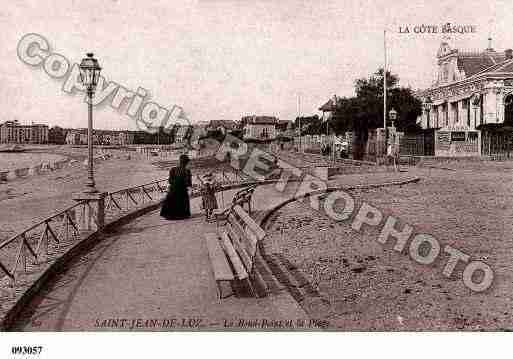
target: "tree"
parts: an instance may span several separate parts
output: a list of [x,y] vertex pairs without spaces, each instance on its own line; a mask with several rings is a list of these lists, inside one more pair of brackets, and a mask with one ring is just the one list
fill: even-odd
[[299,128],[299,121],[301,118],[301,131],[303,135],[317,135],[322,133],[322,122],[318,115],[316,114],[312,116],[296,117],[294,124],[294,128]]
[[48,130],[48,142],[53,144],[57,144],[62,145],[60,144],[65,144],[66,133],[65,133],[64,129],[58,126],[54,126]]
[[[383,77],[384,73],[383,69],[380,69],[368,78],[360,78],[355,81],[355,90],[356,96],[349,98],[340,98],[336,105],[336,109],[330,122],[330,126],[338,133],[346,131],[353,131],[354,144],[353,149],[353,157],[361,160],[368,137],[368,130],[383,127]],[[410,88],[403,87],[399,87],[399,77],[387,71],[387,109],[394,108],[398,113],[395,125],[399,131],[408,131],[419,127],[416,123],[418,117],[421,113],[422,109],[420,100],[414,97],[413,92]]]

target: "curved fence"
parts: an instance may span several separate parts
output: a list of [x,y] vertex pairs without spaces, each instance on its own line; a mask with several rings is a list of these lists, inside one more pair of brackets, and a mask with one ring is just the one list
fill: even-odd
[[0,243],[0,272],[5,275],[2,282],[7,278],[9,282],[9,287],[13,287],[19,282],[23,285],[30,278],[26,278],[44,268],[53,255],[72,245],[82,238],[85,234],[93,231],[101,226],[98,220],[98,214],[91,202],[81,201],[49,217]]
[[[105,214],[107,221],[120,215],[139,207],[153,202],[162,200],[167,191],[168,183],[168,179],[161,179],[145,184],[123,189],[108,193],[105,200]],[[220,186],[217,191],[223,191],[228,189],[232,185],[247,183],[252,183],[251,179],[234,171],[220,171],[213,174],[216,181]],[[200,196],[203,182],[200,176],[193,177],[193,184],[190,196],[192,198]]]

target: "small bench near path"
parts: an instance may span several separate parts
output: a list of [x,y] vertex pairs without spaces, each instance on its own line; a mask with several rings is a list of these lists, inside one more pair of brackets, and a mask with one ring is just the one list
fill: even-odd
[[[218,290],[219,299],[223,298],[223,291],[222,284],[226,282],[230,283],[235,288],[239,285],[245,285],[253,296],[260,296],[255,288],[258,286],[263,287],[264,292],[267,292],[266,284],[255,267],[255,258],[257,254],[257,245],[265,236],[265,232],[249,215],[240,205],[236,204],[230,208],[226,221],[223,227],[218,228],[217,233],[206,233],[205,238],[214,275]],[[232,293],[237,290],[233,289]]]

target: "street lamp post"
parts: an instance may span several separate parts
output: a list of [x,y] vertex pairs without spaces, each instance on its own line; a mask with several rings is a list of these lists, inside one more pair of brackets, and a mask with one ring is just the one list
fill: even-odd
[[[397,112],[393,107],[389,112],[389,118],[391,122],[391,127],[395,127],[394,121],[396,120],[397,116]],[[394,145],[396,144],[391,142],[390,145],[392,146],[396,146]],[[385,138],[387,137],[387,133],[385,133]],[[387,141],[387,140],[388,139],[384,140]],[[387,150],[388,152],[388,149]]]
[[93,158],[93,100],[94,94],[98,81],[101,69],[98,63],[97,59],[95,59],[93,53],[87,53],[87,57],[82,59],[80,66],[80,79],[85,87],[88,99],[88,175],[85,193],[93,193],[97,192],[94,179]]

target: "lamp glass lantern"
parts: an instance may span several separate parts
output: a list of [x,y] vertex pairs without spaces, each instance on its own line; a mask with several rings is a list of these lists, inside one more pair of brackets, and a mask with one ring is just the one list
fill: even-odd
[[430,97],[427,97],[426,100],[425,99],[423,106],[424,104],[424,109],[427,113],[431,108],[433,103]]
[[392,127],[394,127],[394,121],[396,120],[397,116],[397,112],[396,110],[392,108],[389,112],[389,117],[392,122]]
[[80,74],[80,79],[84,86],[85,86],[88,93],[94,93],[95,90],[98,83],[99,78],[101,69],[98,62],[93,53],[87,53],[87,57],[82,59],[80,66],[79,64]]

